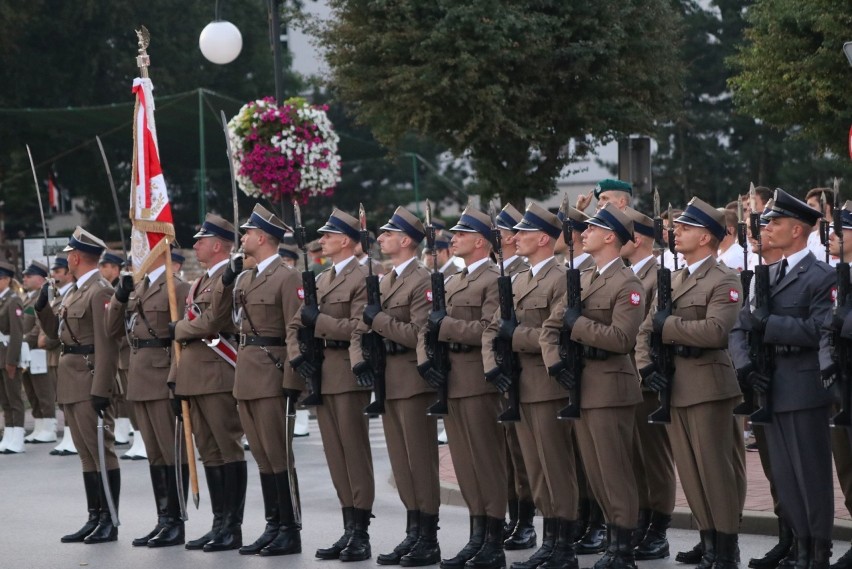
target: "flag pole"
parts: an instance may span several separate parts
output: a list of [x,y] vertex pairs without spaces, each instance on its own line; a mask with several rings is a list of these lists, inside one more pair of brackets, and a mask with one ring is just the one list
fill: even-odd
[[[182,420],[190,479],[190,485],[194,504],[198,510],[200,498],[195,452],[192,435],[192,426],[188,401],[181,400]],[[171,256],[171,244],[167,235],[166,238],[167,245],[164,249],[166,282],[169,305],[170,318],[173,322],[179,319],[177,300]],[[149,78],[148,70],[150,59],[147,53],[147,48],[150,42],[150,32],[142,25],[141,29],[136,31],[139,45],[139,53],[136,59],[142,78]],[[175,341],[172,345],[172,354],[179,365],[181,354],[181,345]],[[134,136],[134,147],[137,140]],[[137,154],[134,150],[134,159]]]

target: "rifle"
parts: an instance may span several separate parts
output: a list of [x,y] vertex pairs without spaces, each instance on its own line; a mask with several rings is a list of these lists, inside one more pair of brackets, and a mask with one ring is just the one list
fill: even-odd
[[[750,285],[754,272],[748,268],[748,244],[747,237],[748,225],[744,217],[742,201],[738,199],[737,215],[738,219],[737,230],[737,237],[738,243],[743,250],[743,269],[740,273],[741,283],[743,291],[743,305],[748,304]],[[750,218],[753,231],[755,221],[759,232],[759,215],[751,211]]]
[[[427,331],[425,339],[427,355],[435,370],[442,374],[445,379],[439,390],[439,399],[427,411],[427,415],[444,415],[448,414],[447,400],[448,396],[448,374],[450,369],[449,348],[448,344],[439,340],[438,333]],[[444,282],[444,278],[437,264],[437,251],[435,247],[436,229],[432,222],[431,203],[427,199],[426,206],[426,236],[428,248],[432,251],[433,263],[433,271],[431,275],[432,301],[432,310],[430,316],[442,317],[446,315],[446,306]]]
[[[819,231],[821,243],[825,249],[825,262],[830,263],[830,243],[831,223],[825,216],[825,205],[826,203],[825,192],[821,192],[819,199],[820,211],[823,215],[819,223]],[[835,203],[835,209],[836,207],[836,201]]]
[[[372,330],[362,335],[361,341],[363,358],[370,365],[375,378],[373,387],[375,400],[364,408],[364,414],[368,415],[383,414],[385,409],[386,385],[385,381],[386,351],[382,336]],[[366,214],[363,204],[359,204],[359,216],[361,229],[360,234],[362,248],[367,255],[368,276],[366,278],[366,287],[368,299],[368,304],[381,305],[381,296],[378,276],[373,274],[369,232],[367,228]]]
[[[516,422],[520,420],[520,376],[521,368],[518,356],[512,349],[512,341],[498,337],[494,338],[492,345],[496,361],[502,373],[510,379],[511,383],[508,389],[508,398],[506,408],[498,417],[498,422]],[[506,275],[503,263],[502,238],[500,231],[496,224],[496,212],[492,204],[490,213],[492,220],[492,240],[500,271],[500,277],[498,277],[498,285],[500,312],[500,319],[517,323],[513,300],[512,279]]]
[[[322,405],[321,385],[322,379],[322,365],[324,357],[324,347],[315,336],[315,326],[303,326],[298,329],[297,338],[301,355],[317,369],[308,381],[309,393],[301,403],[305,406],[311,406]],[[315,275],[310,269],[307,247],[306,229],[302,224],[301,212],[299,204],[294,200],[294,212],[295,222],[294,237],[303,254],[305,269],[302,273],[304,300],[306,306],[318,307],[318,299]]]
[[[575,381],[575,387],[569,391],[569,404],[557,412],[557,418],[574,420],[580,418],[581,412],[581,382],[584,365],[583,346],[570,338],[570,332],[563,328],[559,336],[559,351],[560,357],[570,371]],[[567,288],[567,295],[566,312],[570,309],[578,309],[582,306],[580,275],[580,270],[574,267],[574,250],[573,227],[569,212],[568,197],[566,193],[560,209],[563,215],[563,236],[569,252],[569,266],[566,270]]]
[[[852,347],[847,339],[842,338],[839,330],[831,330],[830,343],[833,348],[833,358],[837,366],[837,380],[841,391],[839,412],[831,418],[831,424],[836,427],[847,427],[852,426],[852,390],[850,368],[852,361]],[[840,306],[848,306],[852,301],[852,295],[850,295],[850,264],[844,261],[844,246],[842,212],[842,208],[838,207],[838,194],[836,190],[833,225],[839,244],[840,261],[836,266],[837,282],[836,280],[837,294],[835,305],[835,309]]]
[[[671,395],[675,372],[674,359],[674,345],[663,343],[662,332],[651,331],[650,344],[651,358],[657,372],[667,378],[669,382],[666,388],[659,392],[660,407],[648,416],[648,422],[654,424],[669,424],[671,420]],[[657,270],[657,312],[672,313],[671,271],[661,262]],[[655,238],[658,246],[666,247],[663,241],[663,221],[660,214],[659,194],[655,189],[654,198],[654,224]],[[672,254],[677,267],[677,257],[674,248],[673,223],[670,203],[668,209],[668,247]]]
[[[736,407],[733,412],[734,415],[750,415],[755,412],[756,408],[755,401],[755,393],[751,389],[743,393],[744,398],[743,402]],[[744,269],[741,274],[741,281],[743,286],[744,307],[749,303],[750,289],[751,282],[755,272],[750,270]],[[756,212],[752,209],[749,215],[749,224],[752,234],[760,243],[760,220],[761,212]],[[750,192],[753,193],[754,186],[752,183]],[[740,232],[738,223],[738,234]],[[761,250],[758,254],[760,257]]]

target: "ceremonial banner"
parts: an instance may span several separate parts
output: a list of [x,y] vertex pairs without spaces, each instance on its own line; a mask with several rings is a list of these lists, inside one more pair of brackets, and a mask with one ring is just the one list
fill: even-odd
[[137,280],[143,277],[151,261],[158,255],[162,256],[167,253],[170,242],[174,241],[174,232],[173,219],[166,187],[160,164],[154,116],[153,84],[149,78],[135,78],[133,84],[133,91],[136,95],[136,103],[134,113],[134,134],[133,181],[130,200],[130,215],[132,223],[131,246],[130,254]]

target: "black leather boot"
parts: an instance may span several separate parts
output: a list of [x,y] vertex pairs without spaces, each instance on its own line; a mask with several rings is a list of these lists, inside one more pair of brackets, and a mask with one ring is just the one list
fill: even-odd
[[649,527],[651,521],[652,511],[649,509],[640,509],[639,511],[637,527],[634,532],[633,541],[633,545],[634,549],[639,546],[644,539]]
[[225,497],[225,514],[221,530],[202,548],[204,552],[214,552],[238,549],[242,546],[242,526],[245,502],[247,479],[247,466],[245,461],[224,464]]
[[168,467],[164,465],[149,465],[149,468],[158,519],[157,524],[153,530],[144,536],[132,540],[132,545],[138,547],[148,545],[148,541],[159,533],[167,522],[168,510],[168,488],[167,471]]
[[294,496],[291,494],[288,471],[274,474],[277,489],[278,507],[280,514],[280,523],[278,532],[274,539],[260,551],[260,556],[277,556],[301,553],[301,541],[300,536],[301,524],[297,522],[297,511],[294,507],[294,502],[298,508],[298,495]]
[[87,521],[80,529],[73,533],[65,535],[61,538],[61,542],[66,543],[77,543],[81,542],[90,534],[94,531],[98,524],[100,509],[100,474],[96,471],[94,472],[83,472],[84,489],[86,494],[88,517]]
[[[775,569],[789,553],[793,545],[794,540],[792,530],[780,516],[778,522],[779,542],[761,558],[753,558],[749,560],[748,567],[755,569]],[[852,557],[850,557],[849,567],[845,569],[852,569]]]
[[612,549],[612,557],[609,566],[610,569],[636,569],[633,545],[633,537],[636,529],[631,528],[625,528],[618,526],[613,526],[611,534],[611,539],[616,543]]
[[606,524],[606,540],[605,538],[606,547],[601,557],[593,564],[593,569],[607,569],[613,561],[616,553],[617,545],[615,533],[616,527],[612,524]]
[[183,496],[187,496],[188,478],[188,465],[182,463],[180,481],[176,478],[174,465],[167,467],[168,479],[168,501],[166,522],[160,532],[148,541],[148,547],[164,547],[182,545],[185,541],[185,528],[178,496],[178,483],[183,488]]
[[809,538],[802,538],[796,537],[796,558],[793,567],[796,569],[809,569],[810,567],[812,547],[812,540]]
[[738,553],[738,534],[729,534],[721,532],[716,532],[716,557],[714,565],[714,569],[738,569],[737,557]]
[[703,542],[700,540],[691,550],[678,552],[675,557],[676,562],[686,564],[697,565],[701,560],[704,553],[703,546]]
[[590,506],[589,521],[585,533],[579,540],[576,545],[576,554],[593,554],[602,552],[607,548],[606,531],[606,526],[603,519],[603,514],[597,502],[590,500]]
[[218,466],[210,467],[204,466],[213,516],[213,521],[211,530],[199,538],[187,542],[185,548],[189,550],[200,550],[221,530],[224,519],[224,502],[225,498],[224,481],[224,466]]
[[338,559],[341,552],[347,545],[351,537],[354,530],[354,507],[343,507],[342,512],[344,531],[343,535],[333,544],[328,548],[322,548],[317,550],[315,554],[316,558],[327,560]]
[[703,555],[697,566],[697,569],[712,569],[716,559],[715,543],[716,541],[716,530],[700,530],[700,534],[702,541]]
[[354,520],[353,532],[345,548],[340,552],[339,559],[344,562],[361,561],[371,558],[371,549],[368,530],[372,513],[368,510],[354,508],[353,516]]
[[830,565],[830,569],[852,569],[852,548],[850,548],[834,563]]
[[508,539],[515,529],[518,519],[519,500],[516,498],[509,498],[507,505],[507,509],[509,517],[508,521],[505,522],[503,530],[504,540]]
[[[517,562],[511,563],[511,569],[536,569],[549,558],[556,544],[557,538],[560,531],[560,522],[559,518],[544,518],[543,523],[543,536],[540,548],[526,561]],[[574,536],[569,536],[573,544]],[[571,530],[576,532],[576,527]]]
[[407,510],[406,536],[393,550],[391,553],[381,554],[377,556],[377,564],[382,565],[395,565],[400,564],[401,558],[408,553],[409,553],[419,538],[420,530],[420,510]]
[[650,513],[650,523],[641,542],[636,548],[634,554],[636,560],[649,560],[665,558],[669,556],[669,544],[667,540],[667,531],[671,522],[671,516],[654,511]]
[[810,569],[829,569],[830,558],[832,551],[832,541],[830,540],[815,538],[811,540],[812,544],[810,564]]
[[503,518],[486,517],[486,535],[482,546],[476,554],[464,564],[466,569],[505,569],[506,563],[503,540]]
[[517,522],[513,531],[509,538],[505,540],[504,544],[505,550],[520,550],[534,548],[537,543],[537,537],[534,525],[535,507],[534,502],[523,500],[518,503],[518,513]]
[[277,492],[278,492],[274,474],[268,474],[260,473],[260,477],[262,496],[264,507],[266,525],[264,531],[253,543],[240,547],[239,552],[242,555],[252,555],[259,554],[261,550],[269,544],[277,536],[280,525],[280,517],[279,502]]
[[464,567],[466,562],[474,556],[482,547],[485,539],[486,531],[486,516],[470,516],[470,537],[468,543],[452,558],[442,560],[440,564],[441,569],[460,569]]
[[439,515],[435,514],[428,514],[420,511],[419,524],[419,535],[417,541],[408,553],[400,559],[400,565],[404,567],[418,567],[432,565],[440,562],[440,549],[437,537]]
[[[117,540],[118,529],[114,524],[108,507],[103,485],[100,485],[101,505],[97,527],[83,541],[87,544],[94,544],[108,542]],[[121,484],[120,473],[119,469],[107,470],[108,482],[116,511],[118,515],[120,488]]]
[[539,569],[577,569],[578,565],[575,546],[573,539],[576,529],[577,522],[564,519],[558,519],[558,536],[551,553],[548,558],[539,565]]

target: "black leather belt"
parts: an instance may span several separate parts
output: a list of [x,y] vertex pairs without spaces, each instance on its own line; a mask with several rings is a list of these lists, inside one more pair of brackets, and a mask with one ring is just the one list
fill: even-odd
[[[239,344],[239,335],[233,334],[220,334],[224,339],[231,343],[235,344]],[[180,341],[180,344],[184,347],[191,344],[202,341],[201,337],[189,339]],[[211,340],[211,338],[206,338],[207,340]]]
[[612,353],[606,350],[599,348],[583,345],[583,354],[584,358],[591,360],[597,360],[602,361],[608,359]]
[[95,345],[70,345],[62,343],[61,346],[61,354],[89,355],[94,353],[95,349]]
[[350,345],[349,341],[330,340],[326,339],[328,340],[324,340],[324,344],[325,348],[330,349],[348,349]]
[[386,354],[391,355],[405,354],[411,350],[407,347],[391,340],[384,338],[383,343],[385,348]]
[[285,339],[281,337],[271,337],[242,334],[239,337],[239,346],[285,346]]
[[784,356],[797,355],[811,352],[816,351],[816,348],[790,345],[775,345],[774,348],[776,355]]
[[458,353],[468,353],[474,350],[474,346],[466,345],[460,343],[453,342],[449,343],[449,352]]
[[675,355],[686,358],[697,358],[701,357],[704,353],[704,349],[696,347],[676,344],[674,347],[674,351]]
[[135,350],[142,348],[162,348],[169,347],[171,343],[170,339],[158,338],[144,339],[132,338],[129,341],[129,346]]

